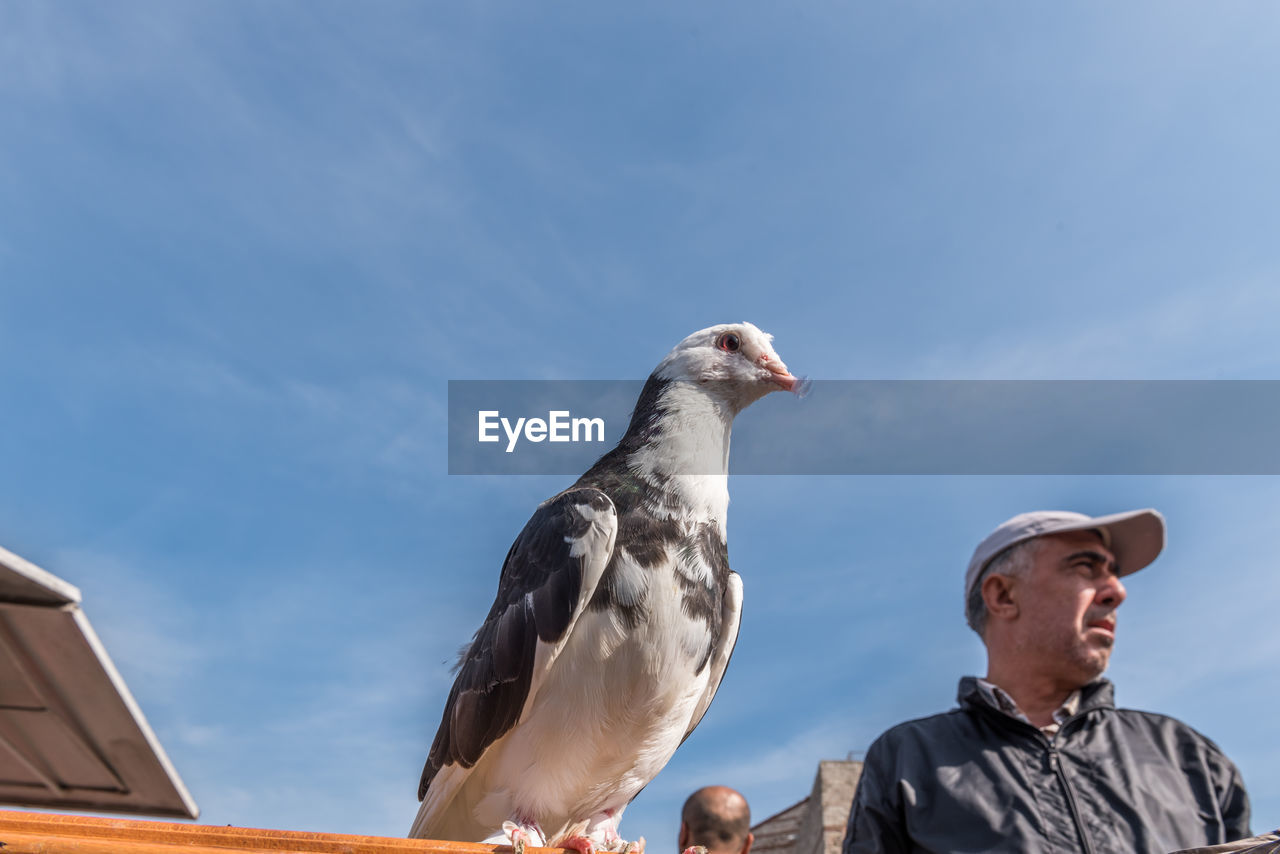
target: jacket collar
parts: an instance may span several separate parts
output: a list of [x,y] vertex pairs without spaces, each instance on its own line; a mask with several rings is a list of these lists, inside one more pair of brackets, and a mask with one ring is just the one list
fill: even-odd
[[[1109,680],[1101,678],[1084,686],[1081,690],[1081,699],[1077,714],[1082,714],[1097,709],[1114,709],[1114,686]],[[957,699],[961,708],[967,709],[988,708],[1003,714],[1004,712],[990,703],[979,687],[977,676],[964,676],[959,683]]]

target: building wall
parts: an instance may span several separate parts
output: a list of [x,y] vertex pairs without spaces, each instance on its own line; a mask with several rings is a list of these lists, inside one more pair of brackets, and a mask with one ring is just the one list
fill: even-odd
[[819,763],[811,792],[808,798],[753,827],[758,842],[753,847],[753,854],[840,854],[849,814],[863,763],[853,760],[824,760]]

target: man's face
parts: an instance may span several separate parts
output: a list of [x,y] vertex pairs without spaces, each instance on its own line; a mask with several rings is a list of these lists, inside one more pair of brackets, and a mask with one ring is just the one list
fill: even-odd
[[1097,678],[1106,669],[1115,639],[1116,610],[1126,597],[1126,590],[1117,576],[1114,556],[1095,532],[1083,531],[1046,536],[1042,539],[1030,570],[1018,580],[1020,628],[1019,649],[1034,669],[1073,687],[1079,687]]

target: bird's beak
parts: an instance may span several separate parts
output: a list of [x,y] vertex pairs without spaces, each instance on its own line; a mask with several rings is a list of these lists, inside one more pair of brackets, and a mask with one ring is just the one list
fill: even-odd
[[789,373],[785,365],[780,363],[776,363],[765,366],[770,372],[769,379],[787,391],[794,391],[795,388],[799,381],[797,377]]
[[802,383],[800,379],[790,373],[786,365],[778,358],[765,355],[756,363],[769,372],[768,379],[787,391],[795,392]]
[[784,390],[804,396],[808,389],[808,381],[791,374],[786,365],[774,350],[770,346],[756,347],[748,344],[744,353],[754,366],[766,372],[760,379],[771,383]]

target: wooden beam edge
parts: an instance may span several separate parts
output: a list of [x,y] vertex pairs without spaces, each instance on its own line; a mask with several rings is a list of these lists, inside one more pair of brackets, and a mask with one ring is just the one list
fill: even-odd
[[[0,854],[174,854],[179,846],[185,854],[226,854],[227,850],[295,854],[511,854],[511,846],[460,842],[192,824],[0,810]],[[527,854],[562,854],[565,849],[528,847]]]

